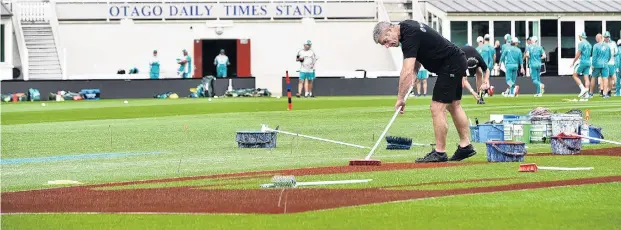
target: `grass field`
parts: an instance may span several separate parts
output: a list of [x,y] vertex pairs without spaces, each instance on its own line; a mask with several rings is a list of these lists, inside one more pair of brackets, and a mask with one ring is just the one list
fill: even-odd
[[[293,99],[293,111],[287,111],[287,98],[237,98],[160,100],[156,99],[130,100],[127,105],[120,100],[61,102],[1,104],[2,140],[1,187],[3,197],[28,191],[64,187],[69,185],[47,185],[51,180],[74,180],[90,186],[93,192],[154,191],[161,189],[186,187],[195,192],[213,192],[233,190],[250,191],[259,190],[259,184],[269,183],[273,173],[257,173],[247,177],[209,177],[218,174],[333,166],[346,166],[350,160],[364,158],[368,150],[279,134],[276,149],[238,149],[235,140],[236,131],[259,130],[262,124],[293,132],[372,147],[392,116],[395,97],[320,97],[312,99]],[[534,189],[513,189],[501,192],[467,192],[457,195],[432,195],[445,190],[458,191],[544,182],[621,176],[621,157],[592,155],[560,156],[535,156],[550,151],[550,144],[529,144],[525,162],[546,166],[571,167],[595,167],[589,171],[540,171],[536,173],[518,173],[519,163],[487,163],[485,144],[475,143],[478,154],[454,167],[438,167],[295,175],[298,181],[357,179],[374,179],[366,184],[322,186],[299,190],[318,191],[329,193],[338,190],[368,194],[379,191],[423,194],[417,199],[395,199],[389,202],[380,201],[286,214],[233,213],[157,214],[85,213],[6,213],[4,206],[14,204],[2,199],[2,229],[290,229],[601,229],[621,229],[621,180],[570,186],[553,186]],[[563,99],[573,99],[576,95],[545,95],[542,99],[522,94],[519,98],[490,97],[485,105],[477,105],[473,99],[465,98],[463,106],[473,123],[476,117],[482,123],[488,120],[490,114],[526,114],[535,107],[545,107],[562,114],[572,109],[590,110],[590,123],[600,127],[606,139],[621,141],[621,98],[594,98],[587,102],[564,102]],[[417,143],[434,143],[429,106],[430,98],[409,98],[405,114],[398,117],[387,134],[410,137]],[[387,151],[383,141],[373,157],[385,163],[411,163],[428,152],[430,147],[417,147],[404,151]],[[458,137],[449,115],[449,128],[447,154],[452,155],[456,148]],[[619,147],[610,143],[583,145],[583,150]],[[301,197],[291,190],[291,199],[323,200],[330,196]],[[291,200],[291,210],[302,209],[303,202]],[[146,199],[148,203],[159,198],[154,196]],[[182,180],[165,180],[168,178],[187,178]]]

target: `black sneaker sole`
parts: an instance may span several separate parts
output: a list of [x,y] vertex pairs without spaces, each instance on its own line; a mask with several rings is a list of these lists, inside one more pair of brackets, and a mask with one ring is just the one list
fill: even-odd
[[432,163],[447,162],[448,160],[447,158],[431,160],[424,160],[419,158],[414,161],[417,163]]
[[474,151],[470,153],[466,156],[464,157],[456,157],[455,155],[448,160],[450,161],[461,161],[465,159],[469,158],[475,155],[476,155],[476,153],[478,152]]

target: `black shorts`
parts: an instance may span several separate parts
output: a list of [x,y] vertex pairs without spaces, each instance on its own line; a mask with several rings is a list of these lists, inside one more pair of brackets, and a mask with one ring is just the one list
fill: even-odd
[[462,78],[466,76],[467,66],[467,61],[465,53],[461,52],[453,55],[445,60],[442,65],[442,69],[436,73],[438,76],[434,86],[432,100],[443,103],[451,103],[455,101],[461,100],[463,91],[462,82]]

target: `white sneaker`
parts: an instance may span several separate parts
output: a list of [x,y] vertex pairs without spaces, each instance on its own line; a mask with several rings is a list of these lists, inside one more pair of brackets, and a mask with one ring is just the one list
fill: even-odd
[[580,98],[584,97],[585,94],[588,93],[588,89],[586,88],[585,88],[581,90],[579,95],[577,96]]
[[534,97],[541,97],[543,95],[539,94],[535,94]]

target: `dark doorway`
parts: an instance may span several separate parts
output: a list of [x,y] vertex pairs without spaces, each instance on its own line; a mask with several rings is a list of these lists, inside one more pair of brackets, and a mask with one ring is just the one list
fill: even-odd
[[230,64],[227,71],[227,77],[237,77],[237,39],[218,39],[216,40],[202,40],[202,60],[203,76],[211,75],[215,77],[217,72],[216,71],[216,66],[214,65],[214,61],[216,57],[220,52],[221,48],[225,50],[225,55],[227,55],[229,59]]
[[[558,53],[562,51],[558,46],[558,20],[540,20],[540,29],[541,33],[540,38],[540,44],[544,49],[549,60],[546,64],[546,73],[541,75],[542,77],[549,76],[554,76],[558,75]],[[572,33],[572,38],[569,40],[573,42],[573,38],[577,37],[577,33]]]

